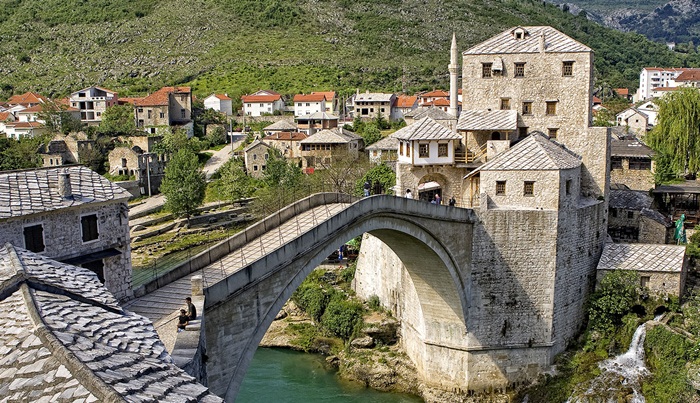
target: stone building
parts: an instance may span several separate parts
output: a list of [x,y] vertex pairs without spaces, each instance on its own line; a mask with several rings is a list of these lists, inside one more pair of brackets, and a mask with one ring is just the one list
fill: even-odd
[[272,151],[272,147],[262,140],[256,140],[244,149],[244,163],[246,171],[250,177],[261,178],[266,170],[266,165]]
[[192,111],[192,96],[190,87],[164,87],[144,98],[134,100],[136,125],[139,128],[149,133],[154,134],[158,133],[158,129],[168,127],[183,128],[188,133],[188,137],[193,136],[193,124],[191,115]]
[[636,139],[632,140],[617,140],[613,138],[611,145],[611,163],[610,180],[611,184],[625,185],[628,189],[647,191],[654,188],[654,173],[653,150]]
[[263,132],[267,135],[271,135],[280,132],[298,132],[298,127],[297,123],[291,120],[280,120],[272,124],[263,128]]
[[607,243],[597,267],[597,282],[599,283],[605,275],[614,270],[626,270],[638,272],[640,279],[640,287],[649,289],[651,293],[657,296],[671,296],[680,297],[684,294],[688,267],[688,259],[685,252],[685,246],[644,244]]
[[665,216],[653,208],[653,199],[647,192],[624,189],[611,189],[610,194],[608,214],[608,233],[614,242],[657,244],[671,243],[673,235],[673,224],[669,217]]
[[130,196],[127,192],[86,167],[78,166],[0,172],[0,244],[9,243],[63,262],[84,267],[94,272],[112,294],[119,299],[127,299],[132,295],[131,284],[131,268],[127,201]]
[[295,163],[301,163],[301,146],[300,142],[308,137],[305,133],[293,131],[291,132],[278,131],[265,137],[263,141],[267,144],[277,149],[284,158]]
[[302,161],[302,168],[308,172],[309,168],[316,169],[323,169],[324,165],[332,164],[333,158],[345,158],[347,155],[351,158],[357,158],[361,149],[363,148],[363,141],[361,137],[349,131],[342,128],[336,128],[332,129],[324,129],[300,141]]
[[81,162],[81,156],[85,151],[90,150],[94,147],[94,140],[89,140],[84,132],[72,133],[68,135],[57,135],[47,144],[40,147],[37,153],[42,159],[44,167],[49,167],[79,163]]
[[[407,159],[399,144],[397,188],[419,190],[439,186],[444,201],[454,194],[459,207],[472,207],[478,219],[471,230],[455,241],[471,252],[469,286],[464,303],[464,328],[440,332],[441,341],[425,340],[425,330],[420,318],[421,301],[415,280],[389,246],[366,234],[356,273],[355,290],[362,297],[377,295],[402,323],[402,338],[407,353],[417,365],[419,374],[431,374],[422,379],[430,388],[477,392],[520,385],[534,380],[538,374],[549,369],[555,355],[577,336],[585,317],[584,303],[593,284],[606,235],[607,191],[609,187],[609,129],[591,127],[593,55],[591,49],[549,26],[511,28],[463,52],[461,115],[456,104],[450,108],[452,120],[459,116],[451,161],[429,164]],[[457,52],[454,37],[450,69],[451,82],[457,84]],[[417,136],[426,136],[434,126],[419,120],[412,125]],[[411,156],[420,151],[411,145]],[[380,274],[375,267],[389,268]]]
[[357,93],[354,99],[354,118],[358,117],[364,120],[376,119],[379,115],[388,121],[394,120],[392,112],[396,102],[396,95],[388,93],[370,93],[369,90],[364,93]]
[[3,319],[0,337],[4,357],[0,362],[0,390],[5,401],[43,402],[56,401],[84,402],[175,401],[222,402],[219,398],[174,364],[150,321],[146,318],[123,310],[114,297],[100,282],[95,274],[86,269],[65,264],[5,243],[0,249],[0,314]]
[[642,135],[646,134],[649,124],[649,117],[643,112],[635,108],[629,108],[624,110],[616,115],[616,122],[618,126],[623,126],[630,132],[638,135]]
[[117,147],[110,151],[108,157],[110,170],[109,173],[116,176],[129,176],[129,180],[137,181],[140,195],[151,195],[159,192],[159,188],[165,175],[165,168],[169,159],[168,155],[149,152],[145,152],[138,146],[131,147]]
[[393,168],[395,168],[395,164],[398,159],[399,140],[392,135],[385,137],[377,142],[365,147],[365,149],[368,153],[370,162],[377,164],[385,163],[389,165]]

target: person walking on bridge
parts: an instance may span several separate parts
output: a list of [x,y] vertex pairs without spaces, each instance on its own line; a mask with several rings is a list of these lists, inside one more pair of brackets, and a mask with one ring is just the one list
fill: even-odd
[[370,190],[371,186],[369,182],[370,181],[365,181],[364,185],[363,186],[364,197],[368,197],[370,194]]

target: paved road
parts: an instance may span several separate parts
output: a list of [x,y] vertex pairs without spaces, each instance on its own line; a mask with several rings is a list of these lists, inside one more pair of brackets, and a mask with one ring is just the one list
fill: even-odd
[[175,328],[175,324],[169,324],[176,318],[176,311],[184,305],[184,298],[191,294],[191,276],[196,275],[202,275],[206,287],[212,285],[275,249],[296,238],[347,207],[350,204],[338,203],[320,206],[298,215],[269,232],[262,235],[246,245],[205,268],[185,277],[142,297],[129,302],[123,307],[127,309],[149,318],[160,332],[162,327]]
[[236,149],[245,139],[245,135],[239,134],[234,133],[233,138],[233,146],[230,144],[218,151],[214,151],[213,155],[206,163],[203,170],[208,181],[214,173],[227,161],[229,160],[232,154],[232,149]]

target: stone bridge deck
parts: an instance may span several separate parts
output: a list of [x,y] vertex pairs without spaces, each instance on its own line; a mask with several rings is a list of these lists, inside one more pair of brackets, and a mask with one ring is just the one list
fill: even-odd
[[156,328],[168,325],[166,319],[173,316],[177,310],[184,306],[184,298],[191,295],[191,277],[195,275],[202,275],[205,288],[210,286],[234,273],[249,264],[301,235],[346,208],[351,203],[332,203],[318,206],[295,216],[251,241],[243,246],[206,267],[132,301],[125,305],[126,309],[147,317],[153,322]]

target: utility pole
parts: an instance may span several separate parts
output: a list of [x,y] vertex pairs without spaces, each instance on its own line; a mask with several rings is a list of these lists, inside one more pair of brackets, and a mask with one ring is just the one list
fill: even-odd
[[147,165],[147,178],[148,192],[148,196],[151,197],[152,195],[151,188],[150,169],[150,159],[152,154],[149,153],[149,156],[148,154],[146,159]]

